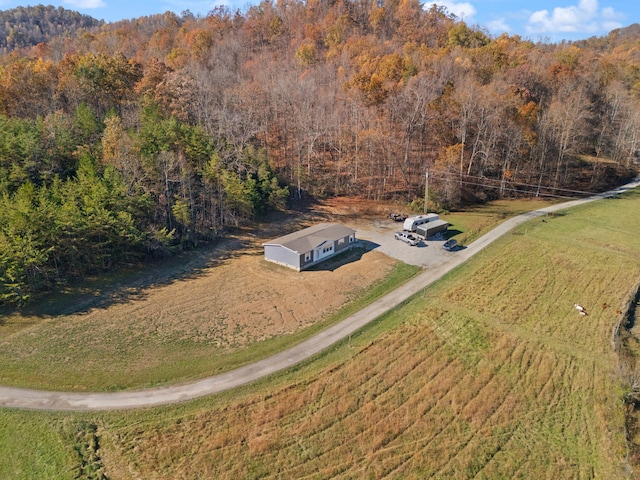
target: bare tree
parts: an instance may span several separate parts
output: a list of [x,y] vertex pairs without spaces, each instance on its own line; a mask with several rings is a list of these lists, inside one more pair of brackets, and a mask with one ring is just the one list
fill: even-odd
[[576,151],[587,131],[587,121],[590,116],[590,109],[591,105],[585,87],[581,82],[566,82],[554,96],[542,120],[542,130],[552,143],[556,153],[555,166],[552,184],[554,188],[559,186],[563,173],[566,173],[566,166],[567,154]]

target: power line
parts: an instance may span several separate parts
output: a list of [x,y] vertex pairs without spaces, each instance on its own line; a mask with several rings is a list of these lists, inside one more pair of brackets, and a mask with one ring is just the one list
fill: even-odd
[[464,181],[456,181],[457,183],[465,185],[469,185],[480,186],[486,188],[500,189],[503,191],[507,191],[514,192],[522,194],[533,194],[537,196],[546,197],[558,198],[565,199],[572,199],[576,197],[574,196],[561,195],[549,193],[545,193],[541,191],[526,191],[504,186],[496,185],[489,185],[480,183]]
[[[502,189],[504,191],[508,191],[522,193],[528,193],[516,188],[500,185],[491,185],[486,182],[506,182],[510,185],[528,187],[537,190],[536,192],[529,192],[541,196],[545,196],[559,198],[575,198],[576,195],[564,195],[549,193],[544,193],[539,190],[542,190],[571,193],[586,196],[590,196],[597,192],[593,192],[556,187],[538,184],[528,184],[528,183],[497,179],[472,175],[464,175],[460,179],[456,178],[455,181],[461,184],[479,186],[490,188]],[[457,175],[453,172],[437,171],[430,170],[430,174],[440,174],[440,178],[447,178]],[[482,180],[484,183],[479,183],[468,181],[468,179],[475,179]]]
[[[514,185],[518,185],[527,186],[538,188],[543,188],[551,190],[568,192],[582,194],[586,196],[592,195],[596,192],[591,192],[579,190],[569,189],[558,187],[552,187],[544,185],[536,184],[528,184],[523,182],[519,182],[507,180],[504,180]],[[482,179],[501,181],[503,181],[499,179],[491,179],[487,177],[484,177],[468,175],[468,177]]]

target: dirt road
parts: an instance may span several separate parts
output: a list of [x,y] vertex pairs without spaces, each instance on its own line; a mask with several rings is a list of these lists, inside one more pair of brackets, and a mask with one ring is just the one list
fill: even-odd
[[0,406],[29,409],[50,410],[74,410],[78,411],[132,409],[174,403],[224,391],[249,383],[292,366],[316,354],[358,330],[365,325],[426,287],[454,268],[467,260],[516,226],[533,218],[596,200],[614,196],[627,190],[640,186],[640,178],[631,183],[608,192],[583,199],[571,201],[534,211],[509,219],[462,250],[442,258],[442,262],[426,270],[413,279],[372,304],[335,325],[307,340],[287,350],[262,360],[226,373],[197,381],[158,388],[110,393],[77,393],[44,391],[5,387],[0,387]]

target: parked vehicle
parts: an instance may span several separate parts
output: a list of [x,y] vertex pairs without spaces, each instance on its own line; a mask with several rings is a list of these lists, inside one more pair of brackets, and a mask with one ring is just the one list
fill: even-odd
[[395,213],[391,213],[390,216],[390,218],[397,222],[404,222],[404,221],[406,218],[406,216],[399,214]]
[[435,237],[442,236],[446,233],[449,226],[449,222],[439,219],[438,220],[430,221],[421,225],[417,226],[415,230],[415,234],[419,237],[425,238],[426,239]]
[[418,245],[419,241],[419,239],[413,235],[409,233],[405,232],[396,232],[395,234],[395,238],[409,244],[409,245],[414,246]]
[[439,215],[434,213],[427,214],[421,215],[416,216],[408,217],[404,220],[403,229],[406,231],[416,231],[417,226],[430,222],[435,221],[439,219]]
[[447,251],[455,251],[458,247],[458,243],[455,239],[451,239],[446,241],[443,245],[443,249]]

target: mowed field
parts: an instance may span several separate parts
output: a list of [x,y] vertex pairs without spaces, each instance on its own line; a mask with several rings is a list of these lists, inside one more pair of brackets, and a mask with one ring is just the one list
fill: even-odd
[[[0,478],[105,478],[117,479],[270,478],[634,478],[626,439],[624,398],[629,388],[623,383],[612,336],[640,282],[640,192],[633,192],[621,198],[601,201],[524,224],[428,289],[361,332],[313,360],[251,386],[185,404],[139,411],[86,414],[0,411],[0,439],[4,460],[0,461]],[[581,317],[573,307],[574,302],[585,306],[590,315]]]

